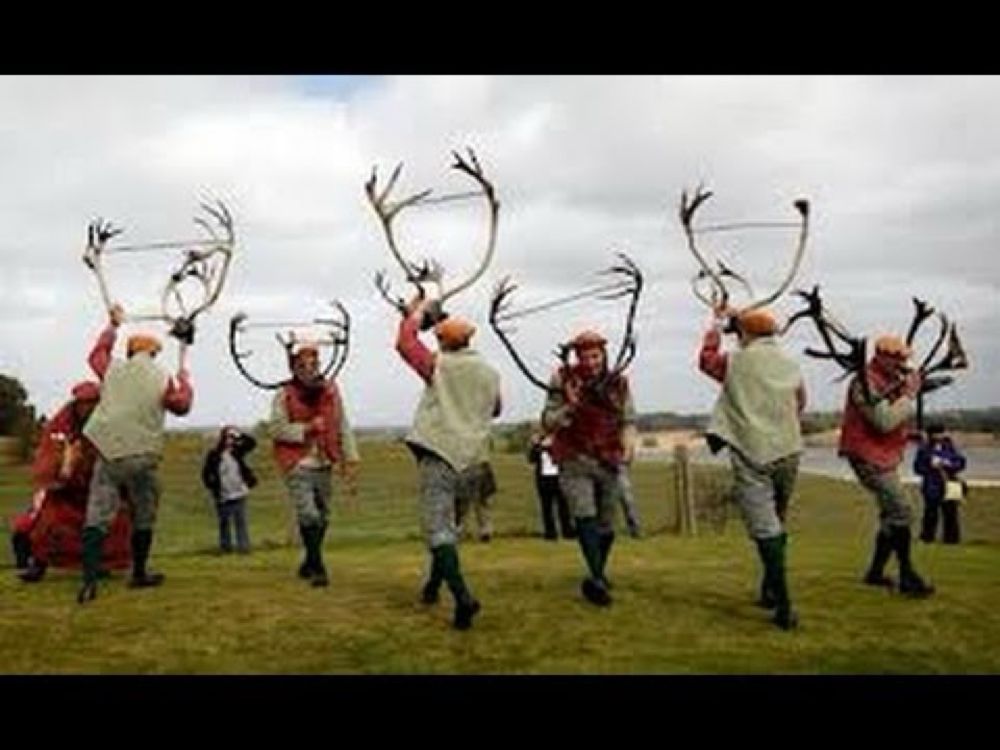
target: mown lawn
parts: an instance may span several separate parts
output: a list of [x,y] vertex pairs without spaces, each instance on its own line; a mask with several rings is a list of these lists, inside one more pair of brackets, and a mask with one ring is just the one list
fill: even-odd
[[[364,443],[365,472],[356,509],[348,508],[339,494],[325,551],[333,585],[314,591],[293,576],[300,552],[288,544],[285,498],[265,450],[254,456],[264,482],[252,497],[251,530],[255,551],[248,557],[215,556],[214,516],[197,481],[202,446],[195,437],[174,438],[163,471],[164,494],[152,565],[168,575],[164,588],[138,591],[127,590],[121,573],[103,587],[98,600],[82,608],[75,603],[76,573],[58,571],[31,587],[14,578],[6,540],[0,562],[0,672],[8,674],[66,673],[216,674],[317,673],[1000,673],[1000,492],[977,490],[963,519],[966,543],[958,547],[917,546],[917,566],[940,587],[936,597],[913,602],[859,585],[873,533],[873,508],[855,485],[823,478],[802,477],[791,515],[791,585],[803,626],[793,634],[776,631],[753,605],[758,573],[754,552],[734,515],[721,530],[703,522],[698,538],[680,538],[669,532],[675,522],[671,468],[660,464],[639,464],[635,478],[647,535],[636,541],[621,535],[610,564],[616,603],[606,611],[585,604],[578,592],[582,566],[575,543],[542,541],[530,474],[521,456],[498,454],[495,463],[501,488],[495,510],[500,536],[488,544],[469,542],[462,549],[464,572],[485,607],[470,633],[450,629],[450,604],[425,607],[416,600],[426,557],[418,534],[412,461],[400,444]],[[0,477],[0,512],[6,517],[26,500],[24,470],[5,470]],[[704,468],[697,473],[704,485],[719,481]]]

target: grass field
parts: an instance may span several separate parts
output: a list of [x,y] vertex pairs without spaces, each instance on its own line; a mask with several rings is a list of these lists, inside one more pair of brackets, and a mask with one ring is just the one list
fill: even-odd
[[[151,567],[168,575],[161,589],[127,590],[121,573],[102,587],[98,600],[82,608],[75,603],[77,573],[53,570],[43,583],[30,587],[15,579],[6,537],[0,555],[0,671],[6,674],[71,673],[205,674],[334,673],[1000,673],[1000,490],[976,490],[963,516],[965,543],[957,547],[917,545],[916,564],[939,588],[932,599],[912,602],[857,583],[868,561],[874,525],[872,502],[853,484],[803,475],[790,513],[790,584],[803,626],[793,633],[778,632],[754,604],[758,573],[755,553],[734,513],[725,524],[704,524],[697,538],[673,536],[674,504],[671,468],[664,464],[640,463],[633,472],[647,536],[636,541],[620,534],[609,565],[616,602],[606,611],[587,605],[578,594],[583,567],[576,543],[540,540],[537,505],[528,467],[520,455],[495,455],[500,490],[494,511],[499,534],[491,543],[468,542],[462,546],[463,572],[485,607],[471,632],[452,631],[450,603],[427,608],[416,601],[426,557],[418,531],[412,460],[400,443],[362,443],[364,468],[357,508],[349,508],[338,493],[325,551],[332,582],[330,589],[311,589],[293,575],[301,552],[288,543],[288,508],[265,446],[252,457],[263,482],[251,497],[250,522],[254,552],[249,556],[216,556],[214,514],[198,481],[202,445],[196,436],[174,436],[161,474],[164,490]],[[0,512],[6,518],[27,500],[26,471],[15,468],[0,473]],[[722,477],[699,468],[701,486],[718,485]]]

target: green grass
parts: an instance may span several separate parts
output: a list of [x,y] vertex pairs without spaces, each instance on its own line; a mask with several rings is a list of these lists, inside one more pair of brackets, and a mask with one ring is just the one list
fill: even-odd
[[[704,524],[698,538],[674,537],[673,482],[669,466],[643,463],[635,468],[635,482],[648,536],[636,541],[620,535],[610,562],[616,603],[603,611],[584,603],[578,591],[583,566],[575,544],[537,539],[538,513],[528,466],[515,454],[494,457],[500,486],[495,516],[500,536],[489,544],[462,545],[463,570],[485,607],[472,632],[453,632],[447,595],[435,608],[419,605],[416,597],[427,560],[417,526],[413,462],[401,444],[363,443],[365,467],[358,510],[347,509],[338,494],[325,551],[333,585],[314,591],[293,575],[301,552],[287,544],[288,508],[266,449],[253,456],[263,482],[251,499],[251,535],[256,550],[248,557],[216,557],[214,514],[197,482],[202,447],[194,437],[174,438],[162,471],[164,491],[152,565],[169,576],[162,589],[129,591],[121,574],[102,587],[98,600],[82,608],[75,603],[76,573],[55,571],[41,584],[29,587],[14,579],[6,542],[0,560],[0,671],[7,673],[718,673],[1000,673],[1000,491],[977,491],[964,515],[965,544],[957,547],[917,546],[917,567],[939,586],[937,596],[914,602],[861,586],[857,581],[867,562],[874,523],[872,502],[854,485],[820,477],[801,477],[790,518],[790,582],[803,627],[793,634],[777,631],[753,604],[758,574],[754,551],[734,514],[718,534]],[[5,517],[26,502],[26,471],[5,469],[0,477],[0,511]],[[698,469],[703,486],[719,481],[711,469]]]

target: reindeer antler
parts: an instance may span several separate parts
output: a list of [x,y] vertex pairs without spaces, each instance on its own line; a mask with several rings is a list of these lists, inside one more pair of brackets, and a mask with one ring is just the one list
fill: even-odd
[[798,211],[801,220],[799,234],[793,260],[786,277],[774,291],[765,297],[751,303],[743,310],[750,310],[770,305],[778,299],[791,285],[799,269],[804,253],[808,236],[809,218],[809,202],[803,198],[793,202],[794,208]]
[[82,258],[85,264],[93,271],[98,282],[99,290],[106,309],[110,311],[114,303],[111,299],[103,269],[103,257],[109,241],[124,231],[99,217],[88,225],[88,241]]
[[387,183],[380,193],[378,189],[377,167],[373,167],[371,177],[365,184],[365,191],[369,201],[381,223],[388,247],[404,274],[407,281],[414,284],[422,297],[424,292],[421,284],[421,269],[404,258],[397,245],[391,221],[404,209],[416,204],[428,197],[433,191],[428,189],[411,195],[394,203],[389,202],[389,197],[402,171],[403,163],[399,162],[394,169]]
[[489,318],[489,323],[517,366],[531,383],[542,390],[548,393],[559,389],[554,389],[531,371],[518,352],[509,337],[515,331],[511,328],[502,326],[502,318],[510,312],[511,302],[511,296],[518,286],[511,281],[511,276],[506,276],[496,284],[491,300]]
[[[811,291],[797,290],[796,294],[806,302],[806,307],[790,317],[781,331],[783,336],[797,321],[807,318],[812,320],[826,349],[821,351],[808,346],[803,352],[813,358],[831,360],[843,370],[842,379],[852,374],[858,377],[866,400],[870,400],[872,396],[867,378],[867,343],[865,338],[853,336],[848,330],[827,311],[820,294],[820,286],[815,284]],[[847,349],[837,349],[838,342]]]
[[[161,295],[159,314],[128,315],[128,320],[161,320],[171,325],[171,333],[187,343],[192,343],[194,331],[193,325],[196,317],[215,304],[223,288],[235,245],[232,215],[221,201],[216,201],[215,206],[204,203],[199,205],[215,223],[215,227],[204,218],[196,217],[194,222],[207,231],[209,237],[194,240],[170,241],[131,245],[109,246],[107,242],[123,232],[99,218],[88,226],[88,241],[83,260],[96,276],[103,302],[109,310],[113,304],[104,272],[103,257],[109,253],[158,251],[181,248],[186,249],[182,264],[170,275]],[[203,295],[201,301],[190,309],[180,289],[189,278],[198,281]],[[177,307],[177,314],[171,313],[171,303]],[[220,237],[219,228],[225,234]]]
[[[380,219],[390,251],[405,274],[407,281],[415,285],[421,298],[425,295],[424,284],[429,282],[437,285],[438,295],[435,308],[429,311],[431,322],[447,316],[441,308],[445,302],[473,285],[484,274],[492,259],[495,249],[499,206],[493,185],[486,177],[474,151],[470,147],[467,159],[455,151],[452,168],[467,174],[476,181],[479,189],[473,192],[446,195],[431,199],[432,190],[428,189],[412,195],[395,203],[388,203],[388,197],[400,174],[402,164],[397,165],[384,189],[379,193],[377,189],[377,174],[375,169],[365,187],[370,202]],[[398,248],[392,228],[392,220],[404,208],[415,205],[437,203],[467,198],[481,195],[486,198],[488,207],[488,225],[486,249],[479,264],[470,276],[449,288],[444,287],[444,269],[437,260],[425,259],[420,265],[405,259]],[[381,295],[401,313],[405,312],[405,304],[390,295],[388,282],[384,273],[379,273],[375,281]]]
[[493,257],[496,243],[499,206],[494,187],[486,177],[474,151],[468,147],[468,162],[457,152],[452,152],[455,159],[453,168],[466,174],[475,180],[487,202],[488,210],[488,224],[486,248],[478,266],[470,276],[448,289],[441,289],[440,301],[442,305],[447,301],[474,284],[486,271]]
[[249,371],[244,362],[254,353],[250,350],[240,350],[238,346],[238,338],[248,330],[254,328],[274,328],[287,330],[287,334],[276,333],[275,338],[285,351],[286,358],[290,358],[295,345],[298,339],[293,329],[306,325],[318,325],[329,329],[327,336],[316,339],[315,343],[321,347],[329,347],[331,351],[330,360],[320,368],[321,375],[324,379],[337,377],[347,360],[349,351],[351,318],[345,306],[337,300],[333,300],[328,303],[334,308],[337,316],[330,318],[315,318],[310,321],[262,321],[250,323],[247,313],[239,312],[231,318],[229,334],[230,355],[238,371],[254,386],[267,390],[277,389],[289,382],[290,378],[286,377],[279,380],[266,380],[259,378]]
[[[513,329],[509,327],[510,321],[573,301],[589,297],[611,300],[628,296],[630,300],[623,337],[618,353],[608,364],[608,371],[594,387],[601,389],[628,367],[636,354],[636,339],[634,331],[634,321],[643,284],[643,276],[637,265],[625,253],[617,253],[619,263],[600,273],[614,277],[612,282],[555,300],[518,311],[511,310],[511,296],[517,287],[508,275],[495,286],[491,302],[489,320],[491,326],[518,367],[531,383],[548,393],[553,390],[546,382],[531,372],[510,339]],[[568,362],[570,345],[566,342],[559,344],[555,353],[564,365]]]
[[[165,317],[172,320],[172,334],[188,343],[192,343],[194,330],[193,325],[196,318],[216,303],[225,283],[235,247],[235,237],[232,215],[224,203],[217,200],[214,206],[207,203],[200,203],[201,208],[215,224],[201,217],[195,217],[194,222],[205,230],[209,237],[206,249],[188,248],[182,264],[171,276],[161,297],[161,308]],[[189,309],[180,291],[183,282],[191,277],[201,283],[203,295],[199,302]],[[169,305],[171,298],[175,301],[180,315],[170,316]],[[217,230],[222,230],[223,236],[219,234]]]
[[696,296],[709,307],[713,307],[713,300],[719,307],[725,307],[729,298],[729,292],[718,274],[710,265],[697,246],[693,224],[693,217],[698,208],[714,194],[710,191],[704,190],[703,186],[699,184],[690,200],[686,190],[682,191],[679,210],[679,217],[687,239],[688,248],[700,266],[699,277],[711,279],[714,289],[709,301],[695,289]]
[[[699,186],[690,199],[686,190],[682,192],[679,216],[686,235],[689,249],[701,268],[691,282],[692,290],[698,300],[710,308],[726,307],[731,295],[723,279],[730,278],[741,284],[748,293],[752,301],[743,310],[750,310],[771,304],[787,291],[797,274],[804,254],[808,232],[809,202],[801,198],[792,204],[801,217],[799,223],[779,222],[742,222],[695,228],[693,224],[693,217],[698,208],[714,194]],[[697,245],[696,235],[711,232],[731,231],[735,229],[789,227],[799,227],[799,237],[789,272],[776,289],[764,298],[753,300],[753,291],[747,279],[724,264],[721,260],[717,260],[718,271],[713,269]],[[698,286],[705,280],[711,280],[713,289],[707,294]]]

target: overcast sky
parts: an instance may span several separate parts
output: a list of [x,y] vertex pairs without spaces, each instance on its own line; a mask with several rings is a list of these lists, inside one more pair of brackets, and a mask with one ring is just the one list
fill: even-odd
[[[717,389],[695,370],[695,355],[706,316],[687,286],[696,269],[675,214],[681,189],[703,182],[716,192],[698,221],[795,220],[792,201],[802,196],[812,201],[812,232],[796,287],[822,283],[830,307],[857,333],[904,331],[911,316],[911,295],[923,296],[957,320],[973,365],[952,389],[932,395],[932,407],[998,406],[1000,241],[1000,80],[994,77],[556,77],[166,78],[0,77],[0,253],[0,371],[20,378],[40,411],[52,412],[87,371],[84,358],[106,319],[95,281],[80,259],[88,221],[99,214],[128,229],[121,243],[190,238],[198,199],[218,196],[232,208],[240,244],[220,303],[201,318],[191,361],[196,405],[184,424],[250,423],[266,415],[270,397],[242,380],[228,357],[227,322],[240,309],[254,318],[310,319],[330,297],[342,299],[354,318],[352,355],[340,379],[350,415],[357,425],[408,424],[421,387],[392,349],[397,317],[375,292],[371,275],[384,267],[402,287],[362,188],[374,163],[385,176],[397,160],[406,163],[397,191],[468,189],[468,181],[449,169],[451,149],[474,146],[502,204],[496,258],[482,283],[452,306],[481,326],[474,343],[503,373],[507,420],[535,417],[542,398],[511,363],[486,321],[488,295],[495,281],[509,273],[517,280],[516,306],[583,289],[622,249],[640,265],[648,280],[638,316],[639,353],[630,372],[639,410],[692,412],[710,409]],[[404,213],[398,221],[403,250],[439,257],[455,280],[474,267],[484,246],[483,205],[469,200]],[[514,339],[541,376],[553,365],[552,348],[582,325],[598,325],[618,340],[624,319],[623,303],[578,304],[521,320]],[[706,245],[749,274],[759,292],[777,285],[791,258],[796,232],[773,230],[706,236]],[[133,311],[153,311],[173,255],[120,256],[107,260],[111,292]],[[834,368],[801,357],[814,408],[839,408],[844,393]],[[283,353],[262,337],[250,362],[263,373],[279,373]],[[796,354],[816,337],[806,325],[786,338]],[[165,362],[176,362],[171,342]],[[796,309],[787,298],[778,311]]]

